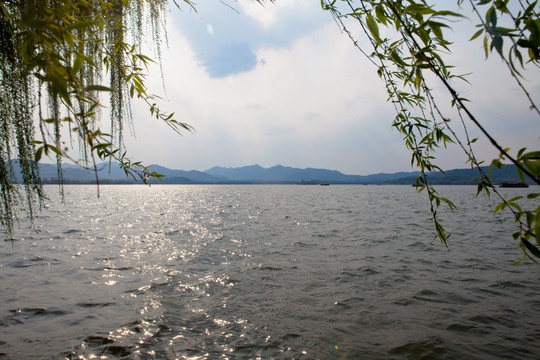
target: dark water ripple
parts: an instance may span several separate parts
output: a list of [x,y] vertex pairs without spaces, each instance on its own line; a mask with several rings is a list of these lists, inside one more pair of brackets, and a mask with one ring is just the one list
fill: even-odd
[[453,233],[448,250],[434,239],[424,198],[409,187],[333,186],[329,187],[293,186],[103,186],[101,199],[96,199],[94,187],[67,186],[67,205],[54,204],[35,222],[35,227],[21,230],[21,239],[0,246],[0,359],[84,359],[95,358],[120,359],[442,359],[540,359],[540,288],[535,264],[512,265],[520,256],[510,238],[513,222],[491,216],[492,210],[482,206],[482,199],[474,199],[475,187],[442,187],[461,206],[461,212],[444,214],[448,229]]

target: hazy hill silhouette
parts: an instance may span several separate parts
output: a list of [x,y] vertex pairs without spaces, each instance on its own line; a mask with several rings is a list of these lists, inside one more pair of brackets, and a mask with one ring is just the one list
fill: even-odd
[[[256,165],[232,168],[228,168],[216,166],[204,171],[171,169],[158,165],[152,165],[151,170],[166,176],[159,179],[152,179],[151,183],[178,184],[316,184],[320,183],[339,184],[413,184],[418,172],[381,173],[368,175],[347,175],[335,170],[310,168],[293,168],[279,165],[267,168]],[[480,177],[477,170],[467,169],[455,169],[447,171],[445,175],[438,173],[429,173],[428,178],[432,184],[462,184],[472,185],[476,184],[475,179]],[[99,178],[101,183],[136,183],[132,178],[128,178],[124,172],[117,163],[102,163],[97,165]],[[85,169],[76,165],[66,164],[63,168],[64,183],[95,183],[95,172],[91,169]],[[505,182],[519,182],[514,165],[509,165],[499,169],[494,169],[492,173],[493,183],[498,184]],[[41,164],[39,166],[41,177],[44,183],[58,183],[58,174],[55,164]],[[17,182],[21,182],[17,160],[13,160]],[[486,166],[484,170],[487,174],[488,170]]]

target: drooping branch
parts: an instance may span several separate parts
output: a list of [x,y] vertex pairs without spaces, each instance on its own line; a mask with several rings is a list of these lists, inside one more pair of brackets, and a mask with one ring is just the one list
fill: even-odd
[[[62,159],[67,158],[86,168],[93,168],[97,175],[96,161],[118,160],[128,176],[147,183],[149,177],[159,177],[139,162],[129,160],[123,148],[122,139],[124,128],[131,120],[130,102],[134,97],[140,98],[148,104],[151,117],[165,122],[176,130],[191,130],[190,126],[159,110],[155,97],[149,93],[145,85],[144,70],[151,59],[140,51],[145,38],[150,40],[159,59],[168,0],[139,0],[135,1],[115,0],[19,0],[0,1],[0,141],[0,185],[2,192],[0,199],[0,220],[11,236],[16,216],[15,205],[19,195],[14,168],[19,167],[27,201],[27,213],[33,217],[34,202],[43,198],[37,164],[44,155],[57,157],[58,181],[62,181]],[[80,160],[68,155],[70,148],[62,146],[63,127],[78,145]],[[109,106],[110,130],[102,130],[100,109]],[[101,94],[110,94],[108,103],[104,103]],[[39,131],[34,134],[35,120]],[[12,162],[12,157],[18,157],[17,163]],[[188,0],[183,1],[192,6]]]
[[[427,57],[426,56],[425,61],[429,66],[429,68],[443,84],[459,107],[466,113],[468,117],[486,137],[495,148],[509,160],[519,169],[539,185],[540,185],[540,178],[534,175],[525,167],[506,151],[482,125],[472,113],[466,105],[463,100],[449,83],[446,77],[442,73],[440,67],[435,64],[431,58]],[[417,50],[421,52],[421,48],[413,34],[406,21],[402,21],[401,24],[403,29],[407,34],[409,38],[413,43]],[[397,18],[400,18],[400,14],[393,3],[389,0],[388,6]]]
[[[519,228],[512,236],[519,241],[525,257],[532,255],[540,259],[540,239],[533,245],[534,239],[538,239],[538,225],[536,219],[540,218],[540,206],[532,210],[525,210],[516,202],[522,198],[504,199],[491,183],[491,168],[502,166],[501,159],[505,158],[515,165],[519,175],[523,180],[525,175],[538,184],[540,176],[540,151],[526,152],[521,148],[515,158],[486,130],[451,84],[452,78],[467,79],[462,75],[453,75],[439,53],[443,50],[450,54],[450,43],[444,37],[442,29],[449,27],[445,21],[462,15],[446,10],[436,10],[424,0],[388,1],[377,1],[361,0],[354,4],[354,0],[344,0],[344,4],[350,9],[345,13],[340,12],[335,1],[323,2],[323,9],[329,10],[356,47],[373,63],[379,62],[377,73],[385,81],[390,100],[396,109],[396,116],[392,125],[402,133],[407,148],[411,151],[411,163],[422,171],[416,182],[418,190],[427,190],[437,234],[444,241],[437,213],[438,205],[445,202],[452,210],[454,205],[450,200],[440,197],[429,183],[424,171],[444,171],[434,164],[434,150],[441,145],[446,147],[447,142],[457,142],[467,156],[471,166],[477,168],[481,176],[478,185],[478,193],[485,191],[489,196],[490,190],[496,193],[502,201],[495,209],[495,213],[505,208],[510,210]],[[482,4],[493,3],[489,17],[494,28],[483,26],[491,34],[497,32],[492,39],[491,49],[496,49],[504,57],[498,47],[502,44],[500,37],[515,33],[520,34],[520,40],[514,43],[513,56],[522,59],[516,45],[529,48],[529,56],[534,65],[539,63],[540,36],[526,35],[520,26],[527,26],[528,32],[540,34],[540,21],[531,21],[539,17],[533,10],[533,4],[526,5],[515,22],[516,30],[496,27],[494,7],[505,13],[504,2],[498,4],[489,0],[481,0]],[[436,80],[440,81],[452,99],[451,104],[455,108],[464,127],[467,146],[450,126],[450,119],[443,116],[426,81],[424,71],[434,74]],[[482,162],[477,160],[472,149],[472,144],[476,139],[470,140],[464,116],[477,128],[500,153],[499,158],[492,161],[488,175],[481,167]],[[341,19],[350,17],[355,19],[371,44],[372,52],[364,50]],[[384,38],[377,25],[385,25],[389,31],[394,30],[397,38]],[[535,200],[540,194],[532,193],[528,197]],[[516,68],[511,62],[510,69],[513,76]],[[525,97],[531,98],[526,90]],[[403,49],[410,53],[405,56]],[[489,50],[485,40],[484,47]]]

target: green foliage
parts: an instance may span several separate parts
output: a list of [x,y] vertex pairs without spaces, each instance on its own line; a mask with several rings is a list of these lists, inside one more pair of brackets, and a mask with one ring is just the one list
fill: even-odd
[[[88,168],[95,168],[96,159],[119,161],[126,174],[146,183],[149,177],[160,177],[140,163],[130,161],[122,147],[122,131],[131,118],[130,102],[134,97],[148,103],[151,115],[166,123],[176,131],[191,130],[190,126],[174,119],[173,114],[162,113],[157,104],[157,98],[149,93],[145,85],[145,70],[152,60],[141,52],[142,37],[149,36],[159,58],[164,15],[167,10],[167,0],[12,0],[0,2],[0,185],[2,192],[0,204],[0,222],[11,235],[16,217],[16,209],[26,193],[26,206],[31,218],[37,201],[41,204],[43,196],[37,163],[44,156],[56,156],[60,180],[62,159],[68,157],[68,148],[63,145],[61,134],[69,133],[71,138],[78,139],[81,160],[73,160]],[[100,110],[103,106],[102,94],[108,94],[110,121],[110,134],[101,131]],[[12,162],[12,157],[17,157],[22,173],[24,192],[15,183]]]
[[[360,0],[328,1],[323,0],[321,4],[324,10],[330,11],[352,42],[377,68],[377,74],[384,80],[389,97],[396,110],[393,126],[400,132],[407,148],[411,151],[411,165],[420,169],[421,174],[415,181],[416,188],[428,194],[436,235],[445,245],[449,235],[445,231],[437,214],[438,209],[443,203],[453,210],[456,206],[448,199],[441,197],[429,182],[426,173],[430,171],[444,172],[436,164],[435,150],[456,142],[465,153],[471,166],[479,170],[478,193],[496,194],[502,202],[496,207],[495,213],[505,209],[511,212],[519,229],[513,236],[519,241],[525,257],[540,258],[540,206],[527,210],[522,205],[530,206],[540,194],[530,194],[528,203],[524,204],[521,197],[506,199],[495,188],[490,177],[491,169],[503,166],[503,160],[507,160],[514,164],[522,181],[527,177],[540,185],[540,152],[521,149],[516,157],[510,155],[509,149],[503,148],[485,129],[469,109],[466,99],[460,96],[451,84],[456,81],[466,81],[466,76],[452,73],[453,67],[444,62],[443,57],[451,52],[451,43],[444,37],[444,31],[451,28],[450,23],[461,18],[461,14],[446,10],[441,10],[424,0]],[[513,4],[518,10],[510,10],[509,1],[499,0],[471,0],[472,11],[479,19],[478,30],[472,35],[471,40],[482,37],[486,56],[495,51],[505,63],[530,103],[530,108],[540,113],[521,81],[521,71],[528,63],[538,67],[540,59],[540,21],[536,2]],[[486,175],[473,151],[473,144],[478,140],[469,138],[466,120],[475,125],[500,153],[499,158],[494,159]],[[428,74],[434,75],[435,79],[441,83],[451,96],[451,105],[456,111],[450,116],[443,113],[428,83]],[[361,33],[370,45],[369,50],[360,46],[362,42],[352,34]],[[459,136],[454,127],[455,122],[461,127],[465,136]],[[511,27],[502,27],[501,23],[510,23]],[[359,31],[350,30],[357,25]]]

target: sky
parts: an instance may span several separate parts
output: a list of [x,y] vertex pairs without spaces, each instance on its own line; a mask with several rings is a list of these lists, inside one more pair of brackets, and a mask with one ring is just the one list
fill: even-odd
[[[204,171],[214,166],[237,167],[258,164],[264,167],[279,165],[303,168],[326,168],[349,174],[365,175],[383,172],[411,171],[410,155],[397,131],[391,126],[395,113],[392,104],[388,103],[383,81],[377,76],[375,67],[354,47],[351,41],[340,29],[330,13],[322,11],[318,0],[277,0],[275,4],[267,3],[263,6],[252,0],[205,0],[196,5],[197,13],[187,6],[171,7],[167,20],[168,46],[162,51],[163,82],[159,68],[152,68],[148,83],[150,91],[165,98],[159,105],[165,111],[174,112],[177,120],[190,124],[196,130],[179,136],[166,125],[150,117],[149,110],[142,104],[134,103],[133,137],[126,136],[125,144],[130,158],[175,169]],[[516,150],[522,147],[539,148],[540,119],[530,111],[518,87],[495,55],[486,61],[480,41],[467,41],[475,31],[472,20],[463,19],[447,35],[456,41],[447,62],[456,65],[455,73],[469,73],[470,84],[454,83],[459,92],[471,101],[471,107],[484,126],[505,146]],[[453,146],[436,154],[442,169],[467,168],[463,152]],[[527,72],[525,84],[534,99],[540,99],[540,75]],[[476,154],[487,161],[498,154],[486,140],[478,140]],[[442,98],[446,96],[437,82],[431,85]],[[437,2],[455,8],[456,0]],[[472,18],[470,10],[464,4],[463,13]],[[479,135],[478,131],[469,123],[472,136]]]

